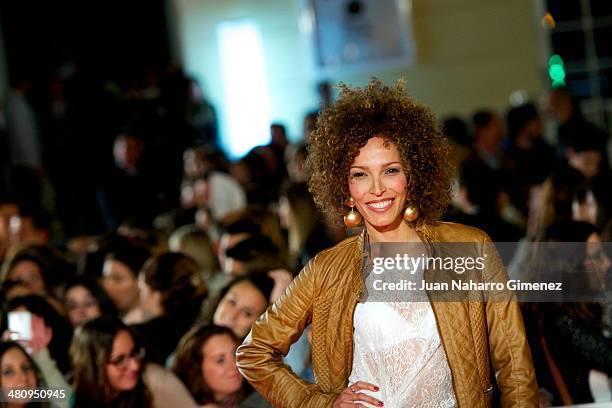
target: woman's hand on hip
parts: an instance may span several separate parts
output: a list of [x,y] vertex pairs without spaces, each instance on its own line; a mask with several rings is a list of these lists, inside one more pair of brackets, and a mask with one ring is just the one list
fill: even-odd
[[384,406],[383,402],[359,391],[366,390],[377,392],[379,391],[379,387],[372,384],[361,381],[357,381],[345,389],[334,402],[333,407],[335,408],[356,407],[366,407],[361,403],[364,402],[371,405],[380,407]]

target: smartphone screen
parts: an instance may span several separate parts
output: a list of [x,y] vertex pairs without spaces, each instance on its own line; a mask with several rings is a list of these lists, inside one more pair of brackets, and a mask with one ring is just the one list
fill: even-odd
[[32,340],[32,316],[31,312],[27,311],[15,311],[8,313],[8,328],[11,333],[15,333],[11,335],[18,337],[14,340]]

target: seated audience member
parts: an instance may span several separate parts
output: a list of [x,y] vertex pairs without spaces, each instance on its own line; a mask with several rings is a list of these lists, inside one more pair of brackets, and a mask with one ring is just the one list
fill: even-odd
[[47,282],[50,272],[49,270],[50,266],[48,261],[42,257],[40,253],[35,248],[25,247],[8,258],[2,266],[0,281],[12,281],[19,282],[28,288],[30,294],[45,296],[50,293]]
[[[567,405],[594,402],[589,385],[589,374],[593,369],[602,372],[608,376],[612,375],[612,340],[603,334],[602,305],[598,303],[575,301],[582,299],[592,299],[604,289],[606,275],[610,268],[611,262],[602,249],[597,229],[589,223],[565,219],[553,222],[547,229],[544,238],[548,246],[542,246],[531,265],[533,271],[544,271],[550,276],[556,277],[563,285],[563,296],[569,296],[568,301],[553,303],[526,304],[523,308],[525,323],[539,386],[545,390],[552,405]],[[570,245],[553,247],[554,243],[573,243]]]
[[584,177],[588,186],[592,191],[600,207],[600,217],[604,219],[609,218],[612,213],[612,189],[609,188],[612,183],[612,174],[608,166],[605,150],[600,144],[592,141],[585,137],[575,140],[573,144],[566,149],[566,155],[567,163],[570,167],[579,171]]
[[248,383],[244,381],[237,369],[235,353],[239,341],[229,328],[213,325],[204,325],[195,327],[184,336],[178,346],[173,368],[174,372],[190,391],[196,402],[201,405],[212,404],[217,406],[229,408],[246,407],[262,407],[269,406],[261,396],[252,390]]
[[[67,383],[54,365],[41,367],[28,353],[20,344],[12,341],[2,341],[0,344],[0,389],[3,393],[1,406],[9,408],[47,407],[54,408],[65,408],[69,407],[70,389]],[[7,392],[13,389],[32,389],[42,387],[52,388],[65,391],[65,398],[56,400],[48,404],[37,402],[31,402],[27,399],[23,398],[10,398]]]
[[[48,350],[48,354],[55,363],[60,371],[65,375],[69,372],[70,368],[69,360],[67,352],[72,335],[72,328],[67,320],[59,314],[55,308],[42,297],[34,295],[30,295],[15,298],[9,301],[6,306],[2,321],[3,325],[6,325],[8,312],[17,311],[29,311],[32,315],[32,321],[33,331],[39,333],[34,339],[44,339],[32,342],[32,350]],[[39,345],[42,342],[44,346]]]
[[157,365],[148,363],[144,348],[132,331],[116,318],[100,317],[86,322],[77,329],[70,348],[70,353],[74,370],[74,378],[75,408],[94,408],[98,407],[129,408],[133,407],[154,408],[181,407],[191,408],[197,406],[183,385],[172,373]]
[[266,309],[270,303],[270,298],[274,288],[274,280],[265,274],[260,273],[258,274],[250,274],[236,278],[231,282],[221,291],[217,305],[213,308],[212,321],[214,324],[230,328],[238,339],[243,340],[250,330],[253,323]]
[[96,281],[88,276],[79,276],[72,279],[66,283],[64,291],[63,302],[66,312],[68,318],[73,327],[78,326],[91,319],[102,315],[109,316],[117,316],[117,311],[114,305],[106,293]]
[[196,262],[191,258],[179,253],[166,253],[146,261],[139,275],[140,302],[146,322],[133,327],[147,340],[152,352],[151,358],[159,362],[164,363],[169,355],[173,352],[180,339],[190,328],[200,313],[203,301],[206,297],[206,287],[201,277],[201,273]]
[[34,245],[20,248],[14,247],[16,251],[10,254],[5,261],[0,272],[0,282],[11,281],[19,282],[28,290],[28,294],[35,294],[48,297],[54,306],[59,306],[56,300],[59,296],[60,290],[65,281],[74,273],[74,266],[66,260],[60,252],[51,246],[43,245],[32,246]]
[[127,324],[139,323],[143,321],[143,314],[140,307],[138,281],[137,277],[140,270],[149,256],[148,250],[141,246],[131,245],[126,245],[120,246],[106,255],[103,267],[102,286],[116,307],[120,314],[123,321]]

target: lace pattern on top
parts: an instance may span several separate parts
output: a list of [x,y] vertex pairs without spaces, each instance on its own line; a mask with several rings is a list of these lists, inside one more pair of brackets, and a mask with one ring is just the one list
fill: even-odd
[[456,407],[456,401],[452,385],[451,373],[441,342],[431,304],[427,302],[399,302],[395,303],[369,302],[357,304],[354,316],[354,351],[352,371],[349,380],[349,385],[359,380],[364,381],[380,386],[380,392],[367,393],[384,402],[385,407],[392,408],[417,407]]

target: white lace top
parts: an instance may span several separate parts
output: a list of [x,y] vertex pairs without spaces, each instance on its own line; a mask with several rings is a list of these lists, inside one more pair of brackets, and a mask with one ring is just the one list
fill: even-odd
[[441,342],[432,308],[429,302],[368,302],[357,304],[354,316],[354,351],[352,371],[349,380],[349,384],[362,380],[379,386],[380,392],[366,392],[382,401],[386,408],[427,407],[456,407],[456,400],[452,386],[451,373]]

